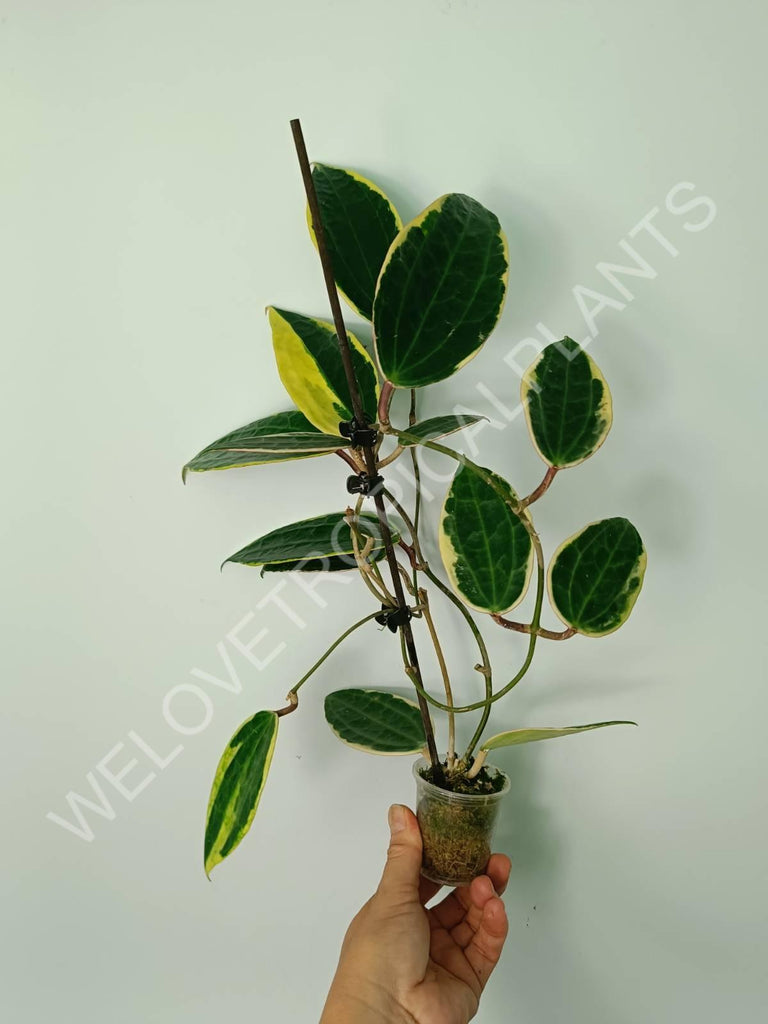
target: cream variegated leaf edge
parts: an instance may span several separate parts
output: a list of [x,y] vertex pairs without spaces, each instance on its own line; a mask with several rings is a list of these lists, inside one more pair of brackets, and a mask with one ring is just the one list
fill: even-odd
[[491,737],[482,743],[480,750],[488,751],[504,747],[567,736],[610,726],[621,725],[637,725],[636,722],[625,720],[616,720],[585,725],[560,728],[531,728],[507,731]]
[[[535,553],[531,544],[526,562],[524,582],[521,591],[515,600],[508,606],[495,610],[473,602],[465,593],[456,572],[456,565],[460,557],[453,544],[445,525],[447,514],[447,506],[451,493],[450,487],[442,505],[438,527],[438,547],[442,562],[451,585],[466,606],[485,614],[505,614],[519,605],[527,594],[532,576],[535,562]],[[517,501],[518,497],[511,485],[499,475],[481,467],[476,467],[467,460],[461,467],[471,472],[495,493],[495,497],[502,501],[508,514],[531,523],[531,518],[527,509],[522,509],[517,513],[513,512],[509,504]],[[457,470],[453,480],[461,471]],[[476,473],[479,468],[482,473]]]
[[[240,843],[251,827],[264,787],[271,763],[277,738],[279,717],[274,711],[260,711],[241,725],[228,744],[218,764],[212,787],[207,810],[204,859],[205,872],[209,878],[214,867],[225,859]],[[233,743],[247,726],[258,719],[264,723],[266,749],[256,748],[257,764],[248,763],[237,779],[228,778],[232,764],[249,739],[244,736],[240,744]],[[221,812],[219,826],[211,836],[211,817],[225,783],[229,783],[229,792]],[[255,772],[260,772],[255,791],[250,797],[245,807],[237,805],[243,786]]]
[[[391,245],[380,271],[376,286],[378,292],[390,262],[401,246],[407,239],[412,230],[420,227],[430,214],[436,211],[440,211],[448,199],[452,198],[457,193],[445,193],[432,202],[410,221],[403,225]],[[498,237],[501,242],[503,255],[506,268],[500,279],[503,286],[502,298],[496,313],[495,326],[501,317],[506,300],[510,273],[509,258],[509,246],[506,234],[499,223]],[[455,364],[449,373],[438,379],[443,379],[459,371],[478,355],[487,339],[487,334],[473,350]],[[378,350],[375,327],[374,328],[374,344],[380,366],[382,362]]]
[[[368,187],[385,201],[393,216],[398,234],[402,231],[403,225],[402,218],[392,201],[378,185],[359,173],[348,168],[343,168],[336,165],[325,164],[323,165],[337,171],[342,171],[356,181]],[[340,285],[336,282],[339,293],[352,310],[365,320],[369,320],[368,314],[352,301]],[[311,240],[316,250],[318,249],[317,239],[312,220],[311,209],[307,203],[305,213],[307,225]],[[319,164],[314,161],[311,165],[313,170]]]
[[[587,361],[593,378],[602,384],[602,399],[598,414],[602,422],[601,433],[598,439],[584,456],[569,462],[556,465],[558,470],[570,468],[580,465],[599,450],[609,434],[613,421],[613,408],[611,391],[602,372],[594,360],[582,347],[581,352]],[[545,355],[546,347],[536,358],[522,375],[520,389],[521,399],[531,440],[538,455],[548,465],[553,465],[547,455],[541,450],[532,424],[529,404],[531,393],[535,394],[539,386],[536,381],[537,369]]]

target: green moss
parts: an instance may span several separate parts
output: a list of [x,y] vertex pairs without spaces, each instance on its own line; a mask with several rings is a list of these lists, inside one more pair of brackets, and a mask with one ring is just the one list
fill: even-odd
[[[418,802],[417,813],[423,841],[422,871],[424,875],[443,884],[458,885],[467,884],[476,876],[483,873],[490,857],[492,832],[499,809],[499,802],[480,799],[475,804],[464,801],[451,802],[449,793],[476,795],[481,798],[498,792],[503,788],[505,777],[500,773],[490,773],[484,767],[475,779],[467,780],[465,776],[447,774],[441,785],[439,793],[421,792]],[[426,781],[432,782],[433,769],[429,767],[420,773]]]

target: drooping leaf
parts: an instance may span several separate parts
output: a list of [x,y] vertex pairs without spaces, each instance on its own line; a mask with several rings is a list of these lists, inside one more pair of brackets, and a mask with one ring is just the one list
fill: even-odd
[[[356,568],[351,530],[342,513],[332,513],[300,521],[277,529],[259,538],[225,560],[251,566],[262,566],[264,571],[285,571],[297,569],[304,571],[334,571]],[[375,542],[368,558],[377,560],[383,557],[385,552],[376,515],[362,513],[357,522],[358,532],[362,535],[361,548],[370,536]],[[400,538],[395,525],[391,524],[394,542]]]
[[[295,313],[269,306],[268,315],[272,331],[273,345],[279,374],[287,391],[300,410],[319,431],[329,434],[338,434],[339,422],[352,419],[351,402],[335,329],[331,324]],[[375,422],[378,402],[378,381],[374,363],[357,338],[348,332],[353,364],[359,385],[363,407],[370,421]]]
[[218,764],[208,804],[204,849],[204,867],[207,875],[236,848],[250,828],[260,799],[272,759],[278,728],[278,715],[272,711],[260,711],[243,723],[229,742]]
[[567,337],[546,347],[524,374],[521,385],[521,395],[531,436],[542,460],[560,469],[577,465],[593,454],[604,442],[612,422],[612,401],[608,385],[593,359],[572,339]]
[[374,330],[378,360],[386,378],[399,387],[419,387],[447,378],[476,354],[494,327],[500,315],[506,291],[508,268],[506,241],[496,216],[471,197],[453,192],[436,200],[398,234],[390,249],[379,278],[374,305]]
[[610,726],[625,724],[630,725],[638,724],[630,721],[609,721],[580,726],[576,726],[561,728],[531,728],[514,730],[501,733],[491,737],[483,742],[480,749],[487,751],[503,747],[561,737]]
[[496,488],[467,466],[463,465],[456,472],[444,503],[439,530],[440,553],[451,584],[466,603],[481,611],[500,614],[510,610],[521,601],[527,590],[533,566],[533,551],[530,536],[520,516],[515,514],[498,490],[514,501],[517,497],[509,484],[497,475],[484,470],[495,483]]
[[405,433],[411,437],[398,437],[398,442],[406,446],[412,445],[416,443],[434,439],[448,435],[480,421],[485,417],[469,414],[449,414],[430,418],[421,422],[408,427]]
[[248,424],[225,435],[202,450],[182,468],[182,477],[185,481],[188,472],[202,472],[313,457],[347,446],[348,442],[342,439],[331,448],[326,442],[316,450],[270,450],[263,445],[270,443],[266,440],[275,435],[302,435],[309,432],[318,439],[331,437],[319,433],[300,411],[293,410],[268,416]]
[[420,711],[415,703],[390,692],[353,688],[339,690],[328,694],[325,700],[325,717],[335,734],[344,742],[359,749],[372,753],[385,754],[405,754],[419,752],[426,743]]
[[592,523],[565,541],[554,554],[548,570],[549,593],[554,610],[565,623],[584,635],[596,637],[607,635],[620,627],[627,619],[640,592],[646,567],[647,555],[639,534],[630,521],[617,516]]
[[[389,247],[403,224],[393,204],[377,185],[353,171],[322,164],[314,164],[312,175],[319,204],[326,241],[330,252],[336,282],[340,292],[352,307],[367,320],[371,320],[377,279]],[[316,242],[309,209],[307,216],[312,241]]]

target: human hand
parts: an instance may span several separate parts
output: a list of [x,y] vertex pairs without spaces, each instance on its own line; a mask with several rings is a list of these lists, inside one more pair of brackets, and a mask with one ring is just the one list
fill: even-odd
[[394,804],[389,813],[391,836],[385,868],[377,891],[351,922],[343,941],[339,965],[319,1024],[467,1024],[477,1012],[480,996],[501,954],[508,928],[505,906],[499,897],[506,887],[510,871],[510,860],[502,854],[492,854],[485,874],[453,892],[428,912],[423,906],[441,887],[420,876],[422,841],[417,818],[408,808]]

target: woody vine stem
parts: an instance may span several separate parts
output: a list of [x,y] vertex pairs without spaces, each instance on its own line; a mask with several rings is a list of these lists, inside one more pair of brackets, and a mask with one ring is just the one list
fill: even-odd
[[[355,421],[358,428],[363,431],[368,426],[352,361],[349,343],[337,292],[330,253],[327,246],[318,202],[300,121],[293,118],[291,127],[313,224],[316,240],[337,335]],[[424,693],[420,668],[411,626],[406,616],[399,627],[408,659],[408,666],[417,690],[419,707],[424,728],[429,759],[438,778],[442,777],[442,769],[435,742],[434,733]],[[406,601],[386,510],[380,490],[374,488],[372,493],[398,608],[405,611],[408,607]],[[379,475],[374,441],[361,447],[369,479],[374,481]]]

